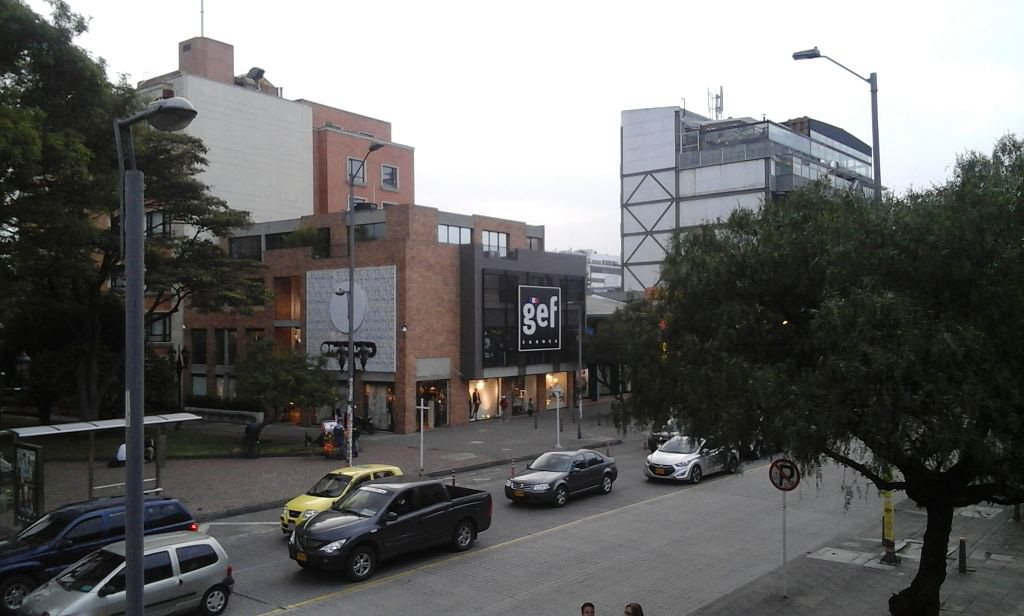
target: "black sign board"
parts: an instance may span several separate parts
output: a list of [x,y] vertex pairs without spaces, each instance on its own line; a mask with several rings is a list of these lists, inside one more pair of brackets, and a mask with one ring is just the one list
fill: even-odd
[[519,285],[519,306],[518,329],[519,351],[561,350],[562,303],[561,287],[552,287]]
[[15,513],[16,520],[24,525],[31,523],[41,516],[43,512],[43,479],[42,446],[16,441],[15,446],[14,491]]

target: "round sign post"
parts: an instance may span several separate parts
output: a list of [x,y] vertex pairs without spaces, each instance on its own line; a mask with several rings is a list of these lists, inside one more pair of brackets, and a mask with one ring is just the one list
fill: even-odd
[[782,492],[782,526],[783,572],[782,580],[783,588],[783,597],[788,599],[787,576],[787,564],[786,505],[786,494],[794,489],[799,485],[800,477],[799,469],[792,461],[785,459],[774,460],[769,469],[769,478],[772,484]]

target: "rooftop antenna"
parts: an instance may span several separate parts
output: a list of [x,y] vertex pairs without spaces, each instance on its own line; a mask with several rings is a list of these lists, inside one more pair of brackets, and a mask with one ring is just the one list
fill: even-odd
[[200,5],[201,3],[201,12],[200,10],[201,18],[201,37],[205,38],[205,32],[204,23],[205,19],[204,0],[201,0]]
[[717,121],[722,118],[724,107],[724,89],[721,85],[717,93],[708,90],[708,110],[713,119]]

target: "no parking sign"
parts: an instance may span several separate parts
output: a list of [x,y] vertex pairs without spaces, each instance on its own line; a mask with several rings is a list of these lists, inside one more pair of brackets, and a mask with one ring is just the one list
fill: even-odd
[[800,473],[798,468],[792,461],[785,459],[780,459],[775,461],[770,465],[769,472],[769,477],[772,484],[778,489],[786,492],[791,491],[799,485],[800,477]]

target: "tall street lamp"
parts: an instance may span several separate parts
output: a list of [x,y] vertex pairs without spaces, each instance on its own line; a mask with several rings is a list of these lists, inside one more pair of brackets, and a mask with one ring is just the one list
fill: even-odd
[[178,412],[183,412],[184,408],[183,401],[183,383],[182,376],[183,372],[190,362],[190,352],[188,348],[181,348],[179,352],[175,353],[174,349],[171,350],[171,356],[177,377],[177,406]]
[[348,464],[352,466],[353,450],[353,394],[355,370],[354,363],[354,300],[355,250],[354,191],[355,178],[360,174],[369,155],[385,146],[381,143],[372,143],[358,165],[349,170],[348,177],[348,201],[346,218],[348,223],[348,252],[349,276],[347,296],[348,328],[347,360],[348,368],[348,384],[346,418],[346,431]]
[[817,47],[807,50],[799,51],[792,54],[793,60],[802,60],[823,58],[828,60],[869,84],[871,95],[872,129],[872,149],[875,195],[875,200],[882,201],[882,187],[880,171],[879,136],[877,102],[877,75],[874,71],[866,78],[831,58],[820,53]]
[[145,237],[144,214],[144,174],[136,168],[131,129],[132,125],[145,120],[159,131],[176,131],[185,128],[197,114],[192,104],[182,96],[156,100],[144,110],[130,117],[114,119],[113,125],[119,170],[121,202],[121,224],[125,273],[125,440],[126,448],[125,489],[126,531],[125,535],[126,583],[126,613],[130,616],[143,616],[143,529],[144,395],[144,253]]

